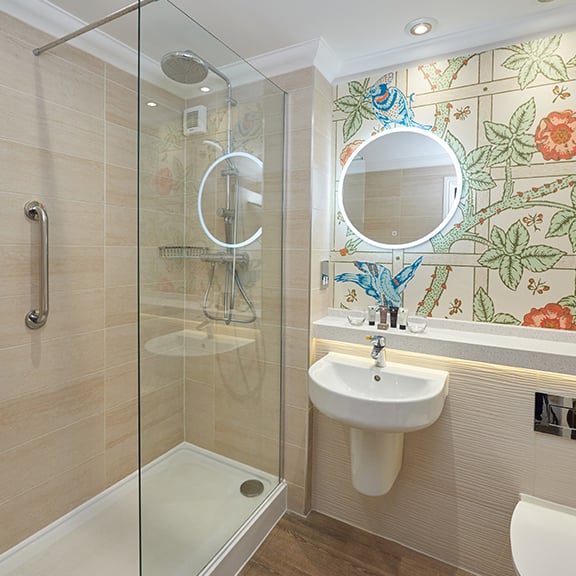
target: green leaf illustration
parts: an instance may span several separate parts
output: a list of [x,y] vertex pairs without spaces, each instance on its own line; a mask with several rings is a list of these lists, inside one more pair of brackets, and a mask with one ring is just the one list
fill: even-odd
[[539,55],[552,54],[559,48],[562,36],[560,35],[555,35],[549,37],[540,39],[534,42],[528,43],[526,44],[535,44],[536,48],[535,53]]
[[502,124],[485,121],[484,123],[486,136],[489,142],[495,145],[508,146],[510,140],[512,136],[510,129],[506,126]]
[[351,95],[355,96],[359,96],[363,97],[366,88],[363,84],[357,81],[352,81],[348,83],[348,88]]
[[[518,47],[517,49],[518,51],[507,58],[503,63],[503,67],[513,70],[520,70],[524,66],[530,61],[530,56],[524,52],[520,51],[522,49]],[[510,51],[516,47],[509,47]]]
[[524,249],[521,256],[521,262],[523,267],[535,272],[542,272],[548,270],[554,266],[566,252],[550,246],[542,245],[536,245],[534,246],[530,246]]
[[521,321],[516,318],[512,315],[507,313],[498,313],[494,315],[492,321],[493,323],[509,325],[520,325]]
[[542,59],[539,64],[540,72],[549,79],[556,81],[565,81],[569,79],[566,65],[560,55],[553,55],[547,56]]
[[576,208],[576,185],[574,185],[571,190],[570,195],[570,199],[573,207]]
[[518,81],[521,89],[524,89],[536,79],[539,71],[539,63],[534,60],[528,60],[524,66],[520,69],[518,77]]
[[478,260],[478,263],[483,266],[487,267],[491,269],[497,269],[499,268],[504,257],[503,251],[498,249],[493,248],[489,248],[482,254]]
[[499,269],[499,275],[505,286],[512,290],[516,290],[521,280],[523,269],[521,261],[519,256],[507,254],[503,256]]
[[569,60],[566,64],[568,66],[576,66],[576,54],[574,57]]
[[356,97],[349,95],[341,97],[335,100],[334,103],[337,109],[345,113],[350,113],[355,111],[358,107],[358,100]]
[[498,226],[494,225],[491,232],[490,239],[491,243],[496,247],[503,251],[505,249],[506,241],[506,234],[504,230]]
[[483,169],[486,165],[489,159],[490,155],[490,151],[491,147],[487,145],[486,146],[482,146],[471,151],[466,157],[466,166],[469,171],[475,171]]
[[556,53],[560,45],[562,35],[555,35],[550,37],[534,41],[525,42],[519,45],[504,48],[514,53],[501,64],[506,68],[518,71],[518,81],[520,86],[523,90],[536,79],[539,73],[554,81],[568,81],[567,65],[561,56]]
[[474,295],[473,306],[473,312],[476,320],[482,322],[491,322],[494,316],[494,305],[492,299],[481,286]]
[[445,139],[446,143],[451,147],[461,164],[466,164],[466,152],[464,147],[460,141],[449,131],[446,134]]
[[371,120],[375,118],[374,112],[371,103],[367,100],[363,100],[360,105],[359,110],[363,118],[368,119],[366,120]]
[[506,144],[507,145],[498,145],[493,148],[490,155],[489,164],[491,166],[502,163],[506,162],[511,156],[512,151],[510,147]]
[[570,295],[572,296],[568,296],[564,297],[558,301],[558,304],[565,307],[569,308],[574,316],[576,316],[576,295]]
[[490,174],[484,171],[480,171],[478,172],[468,172],[466,179],[468,186],[473,189],[478,191],[489,190],[495,187],[496,184]]
[[510,130],[515,134],[520,134],[524,133],[530,129],[535,120],[536,114],[536,105],[533,96],[530,100],[518,107],[511,117],[510,124]]
[[529,243],[530,237],[529,232],[519,220],[509,228],[506,234],[505,247],[505,251],[507,255],[519,255]]
[[576,251],[576,221],[573,221],[570,226],[568,234],[569,239],[571,243],[573,250]]
[[548,230],[545,236],[546,238],[563,236],[567,234],[571,224],[576,218],[576,213],[574,210],[566,209],[565,210],[561,210],[555,213],[551,219]]
[[360,128],[362,124],[362,114],[356,109],[349,114],[344,123],[343,128],[343,133],[344,141],[348,141]]
[[518,325],[522,323],[509,313],[495,313],[494,303],[490,297],[481,286],[477,291],[474,297],[473,306],[474,319],[481,322],[488,322],[511,325]]

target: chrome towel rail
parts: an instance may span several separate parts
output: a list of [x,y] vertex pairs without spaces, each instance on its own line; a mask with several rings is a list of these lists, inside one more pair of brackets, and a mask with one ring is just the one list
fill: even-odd
[[25,204],[24,210],[26,217],[34,221],[39,221],[41,228],[40,248],[41,256],[40,283],[40,300],[38,309],[32,309],[26,316],[25,322],[28,328],[32,329],[36,329],[40,328],[46,324],[49,312],[49,264],[48,260],[49,248],[48,221],[47,213],[44,207],[40,202],[35,201],[31,201]]

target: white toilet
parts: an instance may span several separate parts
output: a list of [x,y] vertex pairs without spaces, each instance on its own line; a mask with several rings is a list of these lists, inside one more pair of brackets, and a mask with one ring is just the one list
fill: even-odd
[[576,572],[575,556],[576,540],[576,509],[554,503],[527,495],[521,494],[520,499],[513,512],[510,529],[511,548],[515,569],[518,576],[574,576]]

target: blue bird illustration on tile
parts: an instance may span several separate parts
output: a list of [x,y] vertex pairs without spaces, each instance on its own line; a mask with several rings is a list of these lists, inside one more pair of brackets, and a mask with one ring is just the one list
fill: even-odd
[[399,89],[384,82],[373,86],[367,93],[365,98],[370,99],[372,104],[372,108],[375,115],[385,128],[390,128],[394,124],[410,127],[414,127],[426,130],[430,130],[432,126],[428,125],[424,125],[415,121],[412,104],[414,93],[410,94],[409,99],[407,99],[404,93]]
[[393,277],[389,269],[385,266],[379,263],[355,261],[353,265],[363,273],[357,274],[347,273],[343,273],[336,276],[334,281],[341,282],[352,282],[363,288],[368,296],[372,297],[380,303],[395,306],[401,306],[401,295],[407,284],[414,276],[416,270],[422,262],[422,255],[411,264],[403,268],[398,274]]

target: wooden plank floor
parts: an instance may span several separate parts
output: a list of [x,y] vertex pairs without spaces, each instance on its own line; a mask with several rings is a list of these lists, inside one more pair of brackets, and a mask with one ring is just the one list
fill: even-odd
[[386,540],[313,511],[306,519],[293,514],[286,514],[270,534],[253,557],[238,576],[471,576],[466,572],[452,567],[395,543]]

